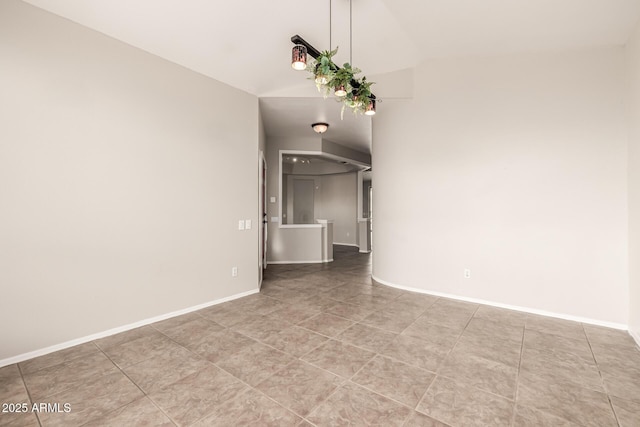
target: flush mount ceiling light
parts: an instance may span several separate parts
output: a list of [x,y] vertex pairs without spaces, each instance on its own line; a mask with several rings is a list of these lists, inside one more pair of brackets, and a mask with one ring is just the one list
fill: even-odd
[[311,126],[316,133],[322,134],[326,132],[328,130],[329,124],[321,122],[319,122],[311,125]]
[[[351,66],[352,60],[352,0],[349,0],[349,12],[350,22],[349,26],[350,40],[350,54],[349,63],[344,63],[342,67],[337,66],[331,58],[337,53],[337,48],[332,51],[331,34],[331,0],[329,0],[329,50],[320,52],[297,34],[290,38],[294,45],[292,52],[292,67],[296,70],[308,70],[313,73],[313,78],[319,91],[326,97],[331,90],[343,104],[342,113],[347,106],[355,113],[362,113],[370,116],[376,114],[376,97],[371,91],[372,82],[367,81],[365,77],[355,78],[362,71]],[[307,63],[307,55],[315,59]]]

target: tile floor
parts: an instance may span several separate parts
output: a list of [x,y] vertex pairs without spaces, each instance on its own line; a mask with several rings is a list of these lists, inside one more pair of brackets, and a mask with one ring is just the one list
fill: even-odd
[[331,426],[354,425],[406,426],[640,426],[640,353],[629,336],[624,332],[397,290],[370,282],[370,257],[345,247],[336,247],[336,261],[328,265],[269,266],[261,293],[10,366],[0,368],[0,403],[69,403],[71,412],[0,413],[0,425],[25,426],[174,426],[246,426]]

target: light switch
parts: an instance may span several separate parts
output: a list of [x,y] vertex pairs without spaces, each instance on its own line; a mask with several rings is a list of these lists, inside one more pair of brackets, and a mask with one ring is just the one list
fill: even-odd
[[279,219],[279,217],[271,217],[271,222],[273,223],[277,223]]
[[238,230],[244,230],[245,228],[245,221],[243,220],[239,220],[238,225]]
[[274,196],[270,197],[270,203],[276,203],[276,197],[272,197]]
[[252,221],[250,219],[246,219],[248,220],[245,220],[245,228],[246,230],[250,230],[252,227]]

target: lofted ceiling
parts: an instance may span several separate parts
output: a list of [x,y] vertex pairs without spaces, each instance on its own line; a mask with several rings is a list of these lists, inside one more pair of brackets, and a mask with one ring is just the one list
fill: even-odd
[[[371,119],[363,117],[337,122],[335,111],[339,114],[339,104],[321,98],[305,72],[295,72],[290,68],[291,36],[297,33],[321,51],[329,47],[329,0],[251,0],[235,1],[203,0],[23,0],[29,3],[156,55],[260,97],[266,131],[270,135],[309,133],[311,122],[326,120],[331,123],[331,140],[370,153]],[[332,46],[339,46],[336,63],[348,62],[351,53],[353,64],[372,76],[410,68],[426,59],[442,57],[488,55],[623,45],[640,17],[640,0],[353,0],[353,50],[349,50],[349,0],[332,0]]]

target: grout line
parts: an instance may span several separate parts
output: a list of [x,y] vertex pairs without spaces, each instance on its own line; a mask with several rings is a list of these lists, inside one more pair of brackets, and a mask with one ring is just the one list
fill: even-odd
[[[179,424],[159,406],[156,403],[123,369],[123,368],[116,364],[106,352],[96,344],[96,345],[103,354],[127,379],[141,391],[143,395],[140,399],[147,397],[152,403],[155,406],[176,426]],[[88,420],[86,424],[92,421],[103,417],[123,408],[139,399],[136,399],[108,412],[99,417],[92,420]]]
[[526,321],[525,319],[525,326],[523,326],[521,343],[520,354],[517,371],[516,372],[516,387],[514,395],[514,405],[511,423],[512,427],[518,427],[515,425],[516,415],[517,417],[518,397],[519,391],[520,373],[524,351],[525,345]]
[[616,421],[619,427],[622,426],[614,407],[610,394],[609,394],[605,384],[604,377],[600,368],[600,365],[597,359],[593,350],[593,347],[585,328],[584,329],[584,324],[581,323],[582,329],[584,333],[591,352],[592,357],[594,361],[600,377],[602,388],[606,396],[610,407]]
[[[25,380],[23,371],[22,370],[19,363],[16,363],[16,367],[18,370],[24,387],[27,394],[27,396],[30,402],[30,406],[32,406],[34,402],[28,387]],[[40,427],[42,427],[42,423],[40,419],[39,412],[35,411],[36,419]]]

